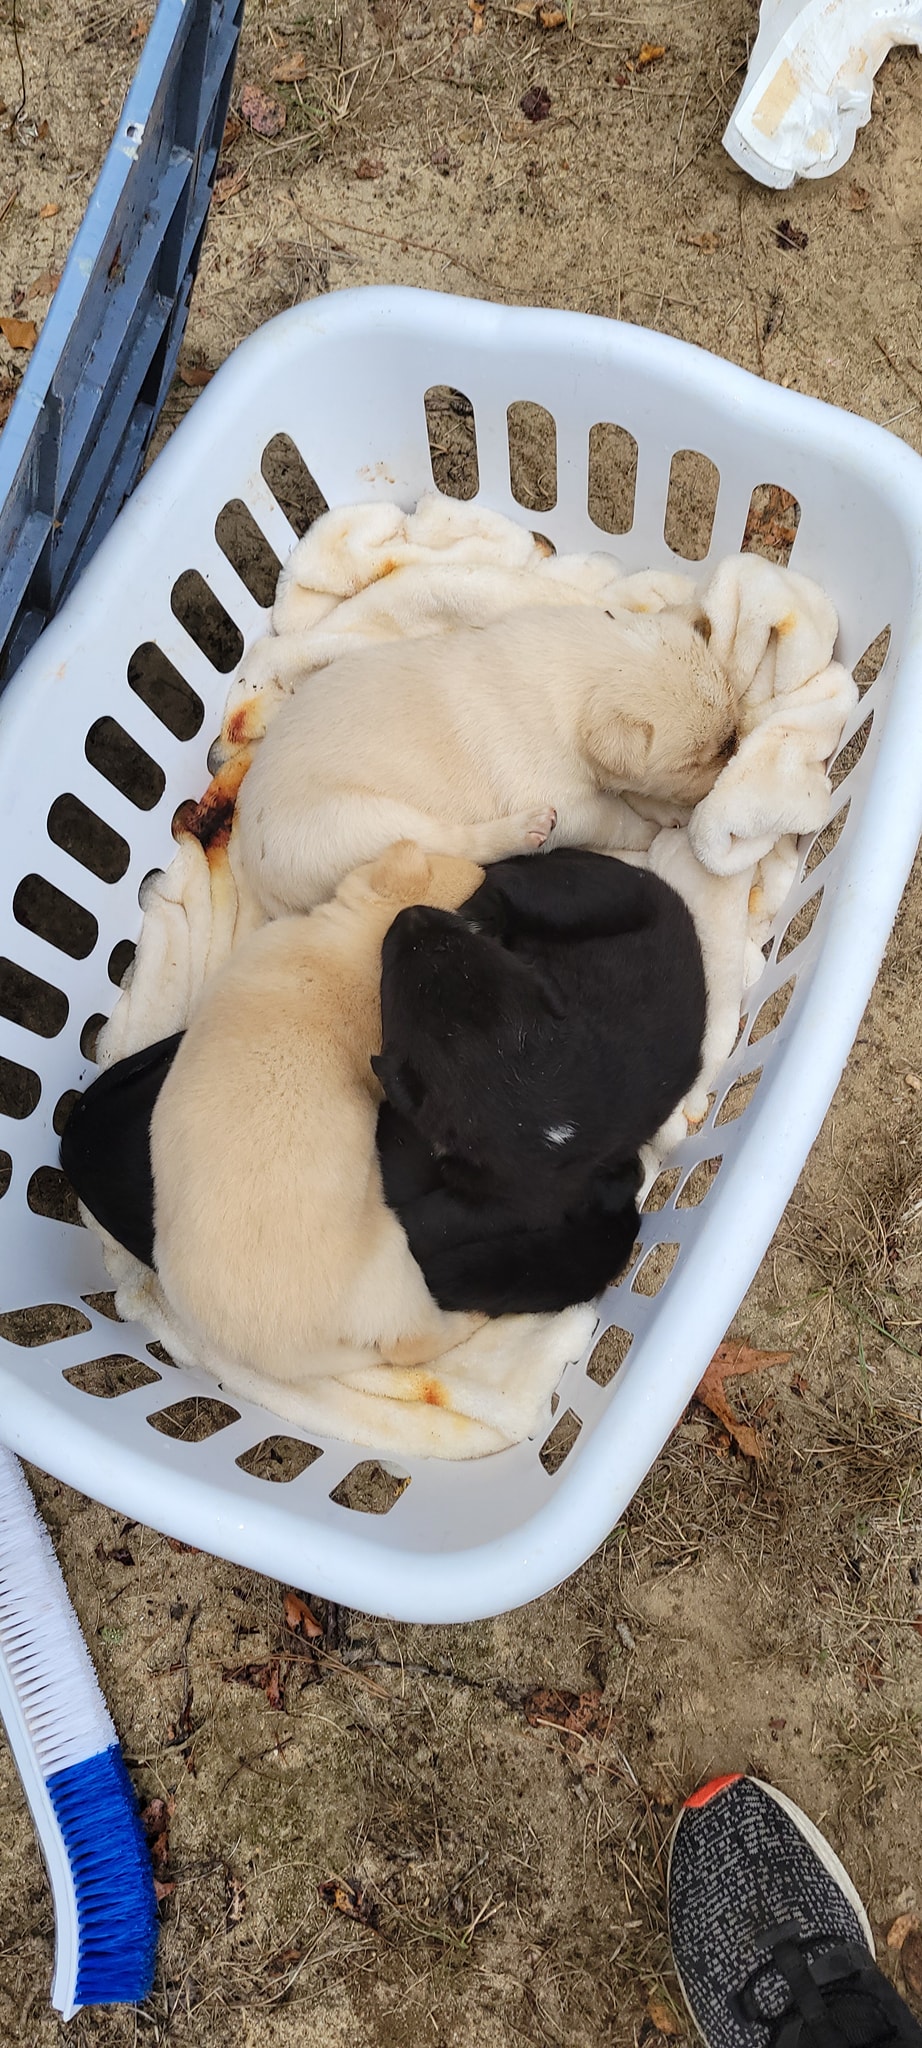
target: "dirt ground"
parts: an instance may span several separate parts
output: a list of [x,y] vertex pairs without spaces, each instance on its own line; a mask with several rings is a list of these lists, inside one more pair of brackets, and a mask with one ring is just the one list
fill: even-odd
[[[556,1593],[498,1621],[453,1629],[397,1626],[315,1603],[325,1633],[318,1645],[286,1629],[280,1587],[125,1522],[36,1472],[32,1474],[143,1803],[162,1800],[157,1857],[164,1893],[158,1981],[144,2010],[83,2013],[65,2033],[80,2048],[381,2044],[380,2048],[598,2047],[686,2033],[664,1937],[663,1848],[679,1799],[705,1772],[750,1767],[780,1784],[830,1833],[864,1894],[888,1971],[907,1989],[886,1933],[897,1915],[922,1912],[922,1411],[918,1358],[922,1311],[921,876],[916,872],[835,1105],[733,1332],[754,1344],[793,1351],[792,1365],[738,1383],[738,1408],[760,1428],[766,1455],[754,1464],[693,1407],[601,1552]],[[182,363],[212,370],[257,323],[303,297],[374,280],[617,315],[710,346],[755,371],[865,414],[922,449],[922,61],[894,51],[877,81],[874,116],[842,174],[774,196],[747,183],[719,147],[756,25],[753,0],[596,11],[574,0],[548,31],[526,9],[453,0],[248,0],[234,105],[249,82],[280,96],[288,121],[271,141],[232,120]],[[140,1],[4,0],[0,30],[0,311],[38,319],[85,204],[141,45]],[[0,2036],[41,2048],[66,2038],[47,2005],[53,1938],[50,1899],[7,1752],[0,1755]],[[162,441],[197,393],[178,380],[159,431]],[[14,383],[24,357],[0,340],[0,390]],[[546,119],[528,120],[520,102],[535,87],[550,97]],[[532,1698],[535,1687],[587,1696],[581,1702]],[[664,53],[639,66],[643,43]]]

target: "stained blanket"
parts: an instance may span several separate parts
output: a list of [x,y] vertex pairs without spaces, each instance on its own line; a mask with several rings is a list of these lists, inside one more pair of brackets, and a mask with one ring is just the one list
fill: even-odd
[[[648,1180],[672,1145],[705,1115],[710,1086],[735,1041],[745,991],[763,969],[762,947],[797,868],[796,835],[823,827],[832,797],[826,767],[859,696],[852,678],[832,657],[838,618],[824,593],[806,578],[751,554],[727,558],[699,589],[690,576],[660,570],[625,576],[610,553],[554,556],[547,543],[507,518],[430,494],[410,514],[391,504],[366,504],[328,512],[297,545],[281,574],[269,631],[249,649],[231,683],[220,736],[209,759],[216,771],[199,805],[187,806],[173,826],[178,850],[168,868],[147,881],[138,950],[97,1050],[103,1066],[184,1026],[205,980],[262,920],[237,857],[233,815],[237,791],[275,710],[300,682],[351,648],[483,624],[524,604],[592,604],[612,612],[654,612],[695,600],[709,622],[711,647],[728,671],[739,703],[741,744],[711,792],[689,816],[631,798],[648,829],[649,849],[625,856],[654,869],[681,892],[696,919],[708,984],[708,1020],[701,1073],[694,1089],[648,1151]],[[588,1308],[554,1316],[505,1318],[441,1358],[437,1372],[390,1367],[307,1384],[298,1396],[184,1351],[155,1276],[109,1240],[103,1242],[120,1314],[147,1323],[172,1353],[300,1425],[396,1455],[478,1456],[532,1435],[547,1416],[550,1394],[565,1364],[586,1346],[595,1320]]]

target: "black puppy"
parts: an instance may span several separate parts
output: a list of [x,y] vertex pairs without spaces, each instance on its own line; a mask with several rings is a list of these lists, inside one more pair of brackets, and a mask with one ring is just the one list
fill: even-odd
[[382,984],[383,1052],[371,1061],[388,1098],[379,1116],[378,1141],[385,1195],[399,1215],[431,1291],[442,1307],[499,1313],[557,1309],[594,1296],[622,1269],[636,1234],[640,1147],[650,1140],[691,1086],[699,1070],[706,1004],[703,964],[693,921],[680,896],[658,878],[617,859],[575,849],[497,863],[459,914],[417,907],[400,912],[384,941]]
[[60,1163],[80,1200],[105,1230],[146,1265],[153,1266],[154,1224],[154,1197],[150,1152],[150,1125],[156,1101],[184,1033],[178,1032],[119,1061],[100,1074],[73,1107],[61,1138]]

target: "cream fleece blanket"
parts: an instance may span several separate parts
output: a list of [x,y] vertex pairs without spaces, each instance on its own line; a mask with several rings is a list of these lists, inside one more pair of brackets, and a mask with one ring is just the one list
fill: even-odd
[[[706,1113],[708,1090],[735,1040],[744,992],[762,969],[762,946],[796,869],[795,834],[818,829],[828,817],[831,791],[825,768],[858,695],[850,675],[832,660],[837,615],[816,584],[753,555],[729,558],[698,591],[690,577],[660,570],[625,576],[608,553],[556,557],[525,528],[499,515],[430,494],[409,514],[388,503],[341,508],[323,516],[296,547],[281,574],[270,629],[247,653],[230,686],[221,733],[208,763],[217,771],[202,800],[176,821],[177,855],[146,887],[138,951],[97,1051],[102,1067],[184,1026],[205,980],[261,918],[236,858],[234,803],[243,776],[277,706],[306,677],[352,647],[481,624],[523,605],[573,603],[644,613],[694,602],[710,622],[711,643],[735,684],[743,739],[737,754],[690,818],[637,800],[638,828],[627,857],[649,865],[682,892],[697,922],[708,984],[708,1020],[701,1075],[690,1097],[660,1134],[647,1162],[651,1178],[664,1154]],[[394,1455],[477,1456],[536,1432],[565,1363],[585,1350],[596,1318],[590,1308],[558,1316],[505,1318],[439,1360],[439,1373],[388,1368],[309,1385],[294,1403],[286,1391],[286,1419]],[[106,1238],[103,1246],[121,1315],[150,1325],[173,1355],[214,1374],[233,1392],[276,1407],[282,1390],[230,1372],[223,1361],[185,1357],[155,1276]]]

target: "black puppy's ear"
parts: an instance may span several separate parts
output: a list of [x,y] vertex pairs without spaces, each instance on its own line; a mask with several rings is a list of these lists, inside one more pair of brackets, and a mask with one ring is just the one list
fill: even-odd
[[372,1055],[370,1061],[371,1067],[381,1084],[387,1099],[395,1110],[409,1118],[421,1107],[426,1091],[420,1076],[410,1063],[384,1051],[379,1055]]

